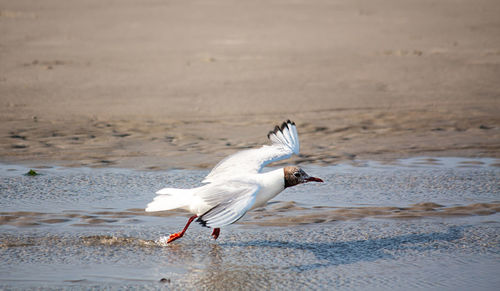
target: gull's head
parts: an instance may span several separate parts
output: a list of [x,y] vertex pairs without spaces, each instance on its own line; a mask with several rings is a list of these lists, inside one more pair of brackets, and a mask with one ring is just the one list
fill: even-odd
[[313,177],[308,175],[305,171],[298,167],[294,166],[288,166],[284,168],[284,172],[285,188],[308,182],[323,182],[323,180],[319,178]]

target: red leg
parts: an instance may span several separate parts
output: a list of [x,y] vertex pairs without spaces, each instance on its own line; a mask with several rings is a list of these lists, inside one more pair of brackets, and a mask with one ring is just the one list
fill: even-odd
[[212,237],[216,240],[218,237],[220,233],[220,228],[214,228],[214,229],[212,233]]
[[182,231],[177,233],[171,234],[167,242],[168,243],[169,243],[177,239],[182,237],[193,220],[197,218],[198,216],[196,215],[194,215],[190,217],[187,223]]

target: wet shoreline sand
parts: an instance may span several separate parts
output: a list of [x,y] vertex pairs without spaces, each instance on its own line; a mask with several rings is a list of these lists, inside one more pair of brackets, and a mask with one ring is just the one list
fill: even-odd
[[[54,164],[73,167],[104,167],[108,166],[139,169],[210,168],[227,155],[243,149],[255,147],[268,143],[264,134],[288,115],[277,116],[250,116],[243,118],[208,118],[200,120],[147,121],[131,120],[102,121],[93,119],[82,121],[65,121],[31,120],[7,123],[10,128],[0,141],[3,145],[0,151],[1,162],[24,163],[33,165]],[[392,161],[402,158],[425,156],[448,157],[500,157],[500,119],[497,113],[465,110],[457,112],[434,111],[416,108],[409,110],[403,109],[387,111],[379,109],[336,110],[323,112],[303,112],[289,115],[295,118],[302,142],[300,155],[280,164],[303,164],[332,165],[348,161],[365,160]]]
[[[446,207],[432,202],[425,202],[406,207],[387,206],[383,207],[331,207],[317,206],[310,208],[295,206],[295,202],[280,202],[265,209],[261,209],[248,215],[252,220],[240,222],[242,225],[291,227],[301,225],[324,223],[339,221],[357,220],[365,218],[394,219],[413,219],[438,217],[442,218],[492,215],[500,212],[500,202],[484,203],[477,203],[466,205]],[[132,221],[131,217],[151,216],[156,217],[168,217],[178,215],[188,215],[183,211],[173,211],[149,214],[142,209],[128,209],[123,211],[99,211],[86,213],[67,211],[60,213],[47,213],[24,211],[0,212],[0,226],[31,227],[55,225],[62,223],[80,227],[109,226],[119,224],[119,220]],[[9,242],[1,243],[0,247],[10,247],[18,245]]]

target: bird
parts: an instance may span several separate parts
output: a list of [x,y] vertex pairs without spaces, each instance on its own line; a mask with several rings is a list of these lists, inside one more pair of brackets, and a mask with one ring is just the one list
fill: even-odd
[[184,236],[185,232],[194,220],[205,227],[213,228],[212,237],[216,240],[220,234],[220,228],[236,222],[240,219],[249,211],[263,206],[271,199],[287,188],[309,182],[324,182],[319,178],[310,176],[298,166],[291,166],[263,172],[263,168],[270,163],[288,158],[299,153],[300,145],[296,126],[294,122],[287,120],[269,132],[267,136],[272,144],[237,152],[220,161],[209,173],[204,179],[201,186],[187,189],[169,188],[164,188],[156,192],[157,196],[147,206],[145,212],[163,211],[175,209],[184,209],[192,214],[182,230],[169,236],[167,243],[170,243]]

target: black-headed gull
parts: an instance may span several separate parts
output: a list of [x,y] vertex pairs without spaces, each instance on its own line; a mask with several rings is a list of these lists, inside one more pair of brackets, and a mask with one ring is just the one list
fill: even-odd
[[267,201],[271,199],[288,187],[308,182],[324,182],[320,179],[310,176],[298,167],[292,166],[266,172],[261,172],[262,168],[272,162],[288,158],[293,154],[299,154],[299,141],[296,127],[294,122],[288,120],[268,133],[268,137],[271,141],[272,145],[265,145],[259,148],[241,151],[227,157],[217,164],[201,183],[205,184],[196,188],[187,189],[165,188],[155,193],[158,194],[145,210],[149,212],[175,209],[179,208],[184,209],[193,214],[190,218],[182,231],[170,235],[168,243],[182,237],[192,221],[195,220],[204,226],[213,228],[212,237],[216,240],[220,233],[220,228],[235,222],[244,216],[247,211],[265,205]]

